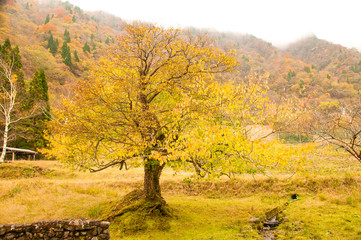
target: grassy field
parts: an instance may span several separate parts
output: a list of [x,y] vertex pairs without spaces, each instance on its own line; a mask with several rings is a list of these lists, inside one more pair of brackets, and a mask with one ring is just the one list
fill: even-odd
[[[308,168],[291,178],[286,174],[279,174],[274,178],[259,176],[241,175],[232,180],[220,179],[214,182],[200,181],[188,181],[186,175],[174,174],[171,169],[166,169],[161,177],[162,192],[165,199],[173,210],[174,217],[165,224],[156,228],[162,230],[128,229],[133,234],[125,234],[118,222],[114,221],[111,226],[111,239],[262,239],[258,233],[257,229],[248,222],[251,217],[262,217],[268,211],[289,201],[291,194],[299,193],[300,199],[289,204],[283,214],[284,220],[276,231],[277,239],[361,239],[361,164],[344,153],[335,149],[322,147],[309,154]],[[143,173],[141,169],[122,171],[111,169],[96,173],[81,172],[66,168],[57,161],[18,161],[0,165],[0,223],[21,223],[55,219],[76,218],[99,218],[110,205],[115,203],[127,193],[142,186]]]

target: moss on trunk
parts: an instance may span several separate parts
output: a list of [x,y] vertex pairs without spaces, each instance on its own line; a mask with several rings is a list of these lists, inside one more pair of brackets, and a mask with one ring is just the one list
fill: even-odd
[[120,226],[122,227],[115,230],[125,235],[147,230],[151,231],[154,230],[169,230],[170,226],[169,221],[173,215],[171,210],[164,200],[163,198],[157,198],[149,199],[146,194],[144,190],[134,190],[128,194],[117,204],[114,207],[108,214],[102,218],[115,223],[114,226]]

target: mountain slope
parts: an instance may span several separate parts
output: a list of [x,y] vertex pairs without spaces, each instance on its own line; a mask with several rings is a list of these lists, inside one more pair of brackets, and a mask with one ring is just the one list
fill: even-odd
[[[54,103],[60,94],[70,94],[71,85],[75,83],[77,79],[85,76],[90,62],[99,57],[107,46],[113,42],[115,37],[120,34],[125,23],[118,17],[102,12],[86,12],[68,2],[64,3],[59,0],[7,0],[0,3],[0,41],[3,42],[6,38],[10,39],[13,45],[19,45],[22,57],[25,79],[30,79],[37,68],[44,68],[48,81],[50,92]],[[239,65],[236,73],[221,78],[245,79],[251,73],[262,75],[267,71],[269,75],[268,84],[270,89],[269,94],[274,100],[282,96],[294,96],[300,98],[310,97],[317,98],[338,99],[348,97],[355,97],[361,90],[361,54],[354,50],[312,37],[302,40],[290,45],[286,50],[280,50],[268,43],[251,35],[246,35],[231,33],[223,33],[192,28],[188,31],[198,34],[206,32],[215,39],[215,44],[223,49],[236,49]],[[62,49],[65,40],[72,60],[70,64],[64,60]],[[51,37],[57,44],[55,53],[51,53],[49,46]],[[79,57],[79,62],[75,60],[75,55]]]
[[[86,62],[97,57],[110,41],[121,32],[121,28],[124,23],[118,18],[102,12],[86,13],[78,7],[56,0],[43,1],[40,3],[34,0],[28,0],[18,1],[8,0],[0,6],[0,41],[3,42],[6,38],[10,38],[12,45],[19,45],[22,58],[24,74],[26,79],[30,79],[37,68],[44,68],[45,69],[50,91],[54,97],[69,90],[67,85],[74,83],[77,78],[83,76],[87,66]],[[61,54],[63,42],[66,40],[65,31],[69,31],[70,40],[67,44],[71,53],[72,61],[72,66],[67,66]],[[53,56],[47,48],[50,34],[57,43],[57,51]],[[85,44],[89,44],[90,50],[85,52],[83,48]],[[80,60],[78,63],[74,58],[74,50]]]

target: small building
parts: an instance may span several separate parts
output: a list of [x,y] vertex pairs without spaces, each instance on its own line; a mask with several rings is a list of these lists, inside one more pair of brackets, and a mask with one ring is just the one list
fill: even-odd
[[[17,152],[22,154],[24,155],[28,155],[28,159],[29,161],[31,157],[31,155],[34,161],[37,153],[38,155],[38,152],[32,150],[16,148],[10,147],[6,147],[7,154],[12,154],[12,161],[14,161],[16,156],[16,154]],[[2,151],[2,148],[1,149]]]

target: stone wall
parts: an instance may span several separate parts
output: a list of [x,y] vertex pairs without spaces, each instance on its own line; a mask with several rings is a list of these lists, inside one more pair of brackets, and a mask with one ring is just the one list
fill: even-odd
[[34,239],[55,240],[59,239],[70,240],[76,239],[93,240],[106,240],[110,239],[109,229],[110,223],[106,221],[97,220],[81,219],[67,219],[65,220],[61,220],[45,221],[33,223],[21,224],[0,224],[0,239],[10,240],[15,239],[19,240]]

